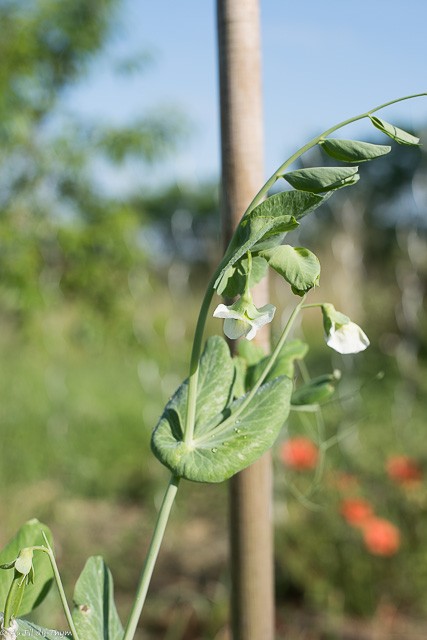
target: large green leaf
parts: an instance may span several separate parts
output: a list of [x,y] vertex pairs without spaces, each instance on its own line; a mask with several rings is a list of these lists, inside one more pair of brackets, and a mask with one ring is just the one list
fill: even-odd
[[249,465],[257,459],[272,446],[289,413],[292,381],[285,377],[280,377],[260,387],[251,402],[233,420],[233,416],[245,400],[245,396],[233,402],[231,406],[208,425],[201,425],[195,429],[193,444],[187,445],[178,437],[165,413],[153,432],[152,447],[155,454],[175,475],[197,482],[222,482]]
[[72,614],[75,626],[81,640],[120,640],[123,636],[123,629],[114,603],[113,580],[111,574],[102,557],[95,556],[88,559],[84,568],[76,584],[74,594],[74,608]]
[[[267,382],[283,375],[291,379],[294,377],[294,364],[296,360],[302,360],[308,352],[308,345],[299,339],[295,339],[286,343],[280,352],[273,366],[266,377],[265,382]],[[255,362],[249,364],[246,375],[246,389],[250,390],[260,378],[269,360],[269,356],[265,356]]]
[[282,245],[278,247],[264,251],[261,254],[268,262],[270,266],[284,278],[291,286],[294,293],[301,296],[318,284],[320,273],[320,262],[314,253],[303,247],[293,247],[289,245]]
[[283,178],[294,188],[302,191],[316,194],[337,189],[355,184],[359,180],[358,167],[318,167],[313,168],[297,170],[283,175]]
[[16,620],[18,627],[17,638],[31,638],[41,640],[57,640],[60,638],[66,639],[67,638],[71,638],[71,634],[68,632],[43,628],[29,621],[18,619]]
[[375,127],[387,135],[398,143],[408,145],[419,145],[419,138],[375,116],[370,116],[371,121]]
[[[35,551],[33,558],[33,563],[35,578],[34,584],[28,584],[25,588],[23,599],[19,611],[19,615],[25,615],[29,613],[43,601],[52,583],[53,574],[49,558],[46,554],[40,551]],[[48,527],[40,522],[36,519],[32,519],[23,525],[11,541],[4,547],[0,553],[0,564],[6,564],[16,559],[21,549],[28,547],[45,545],[45,541],[43,537],[42,532],[46,535],[50,545],[53,545],[52,535]],[[13,569],[9,570],[0,570],[0,609],[4,609],[6,599],[13,577]]]
[[[235,374],[235,367],[227,344],[221,336],[212,336],[207,341],[200,361],[196,407],[196,419],[195,424],[196,428],[201,428],[222,411],[231,401],[232,390]],[[171,423],[179,439],[183,439],[183,428],[185,424],[187,409],[188,387],[188,379],[182,383],[166,406],[162,418],[167,416]]]
[[230,267],[249,251],[255,252],[266,249],[281,243],[287,232],[298,226],[298,220],[315,210],[328,198],[330,194],[320,195],[298,191],[285,191],[268,198],[243,217],[229,246],[222,262],[221,269],[214,285],[215,289],[222,283],[224,275]]
[[365,142],[341,139],[327,138],[319,142],[322,149],[331,157],[342,162],[355,163],[359,163],[369,161],[388,153],[392,150],[390,146],[380,145]]

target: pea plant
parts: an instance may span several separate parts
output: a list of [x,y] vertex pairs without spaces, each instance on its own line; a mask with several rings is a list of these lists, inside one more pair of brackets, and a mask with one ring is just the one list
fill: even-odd
[[[152,434],[152,450],[157,459],[170,470],[171,475],[158,516],[133,605],[125,629],[120,620],[114,603],[112,575],[100,556],[89,558],[75,586],[72,610],[68,605],[55,558],[51,533],[46,525],[34,520],[27,522],[0,553],[0,579],[1,637],[6,640],[32,635],[51,640],[61,635],[70,635],[76,640],[130,640],[134,637],[169,516],[181,479],[197,482],[219,483],[226,480],[255,461],[273,445],[292,408],[309,411],[333,393],[337,376],[329,374],[294,385],[294,362],[304,358],[308,347],[301,341],[289,339],[295,319],[309,307],[318,307],[327,345],[341,354],[353,354],[368,348],[369,340],[361,328],[330,303],[309,303],[308,294],[319,284],[320,264],[316,255],[306,248],[283,243],[287,234],[298,227],[302,218],[312,213],[339,189],[356,184],[359,179],[358,164],[374,160],[389,153],[391,146],[332,137],[335,132],[358,120],[368,119],[374,127],[396,142],[405,145],[418,145],[419,139],[373,114],[398,101],[427,94],[423,93],[394,100],[334,126],[310,141],[283,163],[259,191],[244,214],[221,261],[208,284],[196,326],[188,376],[168,402]],[[251,288],[266,275],[269,267],[281,275],[295,297],[295,305],[270,354],[266,355],[250,342],[260,328],[273,320],[275,308],[271,303],[257,309],[251,295]],[[42,602],[52,582],[56,583],[70,631],[61,631],[42,628],[23,618]],[[223,319],[223,333],[231,340],[242,338],[239,355],[232,357],[227,341],[220,335],[209,337],[204,343],[205,326],[215,294],[234,301],[229,306],[219,302],[213,313],[214,318]],[[288,170],[303,154],[316,146],[340,165]],[[282,179],[291,187],[269,196],[269,190]]]

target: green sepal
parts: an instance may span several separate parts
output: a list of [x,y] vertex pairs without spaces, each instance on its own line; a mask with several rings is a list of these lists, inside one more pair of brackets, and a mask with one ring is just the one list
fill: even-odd
[[177,437],[167,414],[162,417],[153,434],[152,447],[155,454],[162,463],[170,469],[175,476],[198,482],[216,483],[224,481],[254,462],[273,445],[289,413],[292,381],[285,377],[280,377],[260,387],[246,408],[233,418],[245,400],[246,395],[234,401],[229,408],[220,414],[207,425],[195,430],[193,443],[187,444]]
[[331,138],[327,138],[318,142],[322,149],[331,157],[342,162],[353,163],[360,163],[372,160],[387,154],[391,151],[391,146],[381,145],[358,141]]
[[[229,268],[224,274],[217,288],[217,293],[227,298],[234,298],[242,294],[245,290],[249,269],[249,261],[247,257],[242,257],[239,261]],[[249,276],[249,288],[251,288],[263,279],[267,272],[268,266],[266,260],[259,256],[253,256],[251,263],[251,270]]]
[[[272,368],[266,377],[265,381],[270,381],[280,376],[284,375],[290,379],[294,378],[294,373],[295,361],[304,359],[308,351],[308,345],[299,339],[295,339],[286,343],[280,352]],[[246,390],[250,390],[260,378],[269,360],[269,356],[265,356],[248,368],[246,378]]]
[[316,194],[324,192],[331,191],[355,184],[359,180],[358,167],[318,167],[298,170],[285,174],[282,177],[295,189]]
[[123,636],[123,628],[117,612],[114,600],[114,592],[112,575],[101,556],[93,556],[88,559],[83,570],[78,579],[75,588],[73,600],[74,604],[72,615],[75,626],[81,640],[121,640]]
[[311,380],[307,383],[294,390],[291,399],[291,406],[313,405],[329,400],[333,395],[335,391],[336,385],[340,377],[336,372],[332,374],[325,374]]
[[309,250],[303,247],[293,247],[289,245],[283,245],[263,252],[260,254],[267,260],[269,265],[287,281],[291,286],[293,292],[297,295],[302,296],[308,291],[318,284],[320,276],[320,263],[316,255]]
[[416,146],[419,145],[419,138],[375,116],[369,116],[372,123],[375,127],[384,133],[395,141],[400,144],[408,145],[412,145]]
[[[53,580],[53,574],[50,562],[47,554],[41,552],[34,554],[32,565],[37,579],[35,583],[26,585],[19,613],[21,615],[25,615],[29,613],[42,602],[48,592]],[[3,565],[11,563],[11,559],[14,558],[13,563],[14,565],[21,550],[29,547],[38,546],[44,546],[45,542],[42,532],[46,535],[50,545],[53,545],[52,535],[48,527],[37,520],[33,519],[24,524],[18,531],[14,538],[6,545],[0,553],[0,563]],[[0,572],[0,607],[2,607],[6,600],[11,582],[9,574]]]
[[350,322],[350,318],[341,312],[337,311],[334,306],[330,303],[325,303],[321,305],[321,309],[323,318],[323,323],[326,336],[329,335],[332,329],[336,326],[341,326]]

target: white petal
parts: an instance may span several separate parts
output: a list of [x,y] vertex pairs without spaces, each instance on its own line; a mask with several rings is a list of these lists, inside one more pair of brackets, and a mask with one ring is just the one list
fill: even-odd
[[245,337],[248,340],[252,340],[256,335],[258,328],[258,327],[253,324],[252,325],[249,331]]
[[224,322],[224,326],[223,328],[225,335],[229,338],[234,340],[247,335],[250,331],[251,327],[249,323],[243,320],[239,319],[233,319],[227,318]]
[[361,328],[357,324],[350,322],[339,326],[337,330],[332,330],[326,340],[327,345],[339,353],[346,354],[358,353],[366,349],[370,343],[368,338]]
[[223,304],[219,304],[215,310],[213,314],[213,317],[217,318],[221,318],[242,319],[242,314],[236,311],[235,311]]

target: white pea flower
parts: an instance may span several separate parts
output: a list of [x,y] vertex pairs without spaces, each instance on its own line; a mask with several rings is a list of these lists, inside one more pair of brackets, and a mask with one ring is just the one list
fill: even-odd
[[335,310],[332,304],[324,304],[322,307],[326,344],[339,353],[344,354],[351,354],[358,353],[365,350],[369,346],[370,342],[367,336],[359,326],[343,314]]
[[236,339],[244,337],[248,340],[252,340],[260,328],[266,324],[272,321],[276,309],[274,305],[268,304],[258,309],[256,308],[251,299],[245,296],[240,298],[233,304],[229,306],[222,304],[218,305],[213,314],[214,317],[224,319],[224,332],[227,337],[231,339]]

